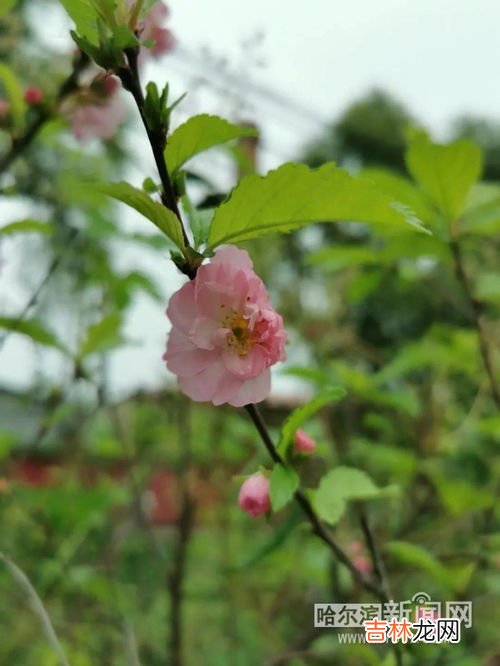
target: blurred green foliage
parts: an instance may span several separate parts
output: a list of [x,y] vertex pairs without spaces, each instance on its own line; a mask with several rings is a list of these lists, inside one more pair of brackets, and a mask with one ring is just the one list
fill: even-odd
[[[138,290],[161,303],[163,293],[146,273],[118,269],[114,258],[124,244],[150,248],[151,261],[165,261],[169,247],[161,237],[125,231],[115,208],[96,194],[77,186],[81,180],[118,180],[127,169],[121,136],[86,148],[74,144],[62,119],[48,121],[39,136],[1,181],[1,199],[25,200],[41,219],[24,220],[7,234],[38,234],[36,246],[28,243],[22,252],[57,266],[29,316],[20,323],[13,312],[2,313],[1,326],[12,335],[28,335],[38,347],[64,348],[64,369],[59,382],[38,381],[22,394],[0,391],[0,491],[1,549],[26,571],[47,608],[72,666],[170,663],[175,618],[182,617],[183,663],[187,665],[229,666],[329,664],[393,666],[395,657],[387,648],[340,644],[334,631],[312,631],[312,603],[321,601],[358,602],[371,599],[314,536],[292,503],[268,520],[251,521],[236,505],[239,478],[269,463],[249,422],[236,410],[190,405],[172,389],[133,396],[118,403],[107,396],[105,364],[111,352],[126,343],[122,324]],[[292,337],[287,376],[299,378],[319,397],[339,385],[347,390],[345,399],[314,402],[291,415],[294,399],[263,406],[276,442],[291,440],[290,428],[300,425],[319,441],[318,453],[299,468],[302,481],[318,489],[316,499],[346,550],[363,538],[358,512],[366,511],[386,565],[395,600],[406,600],[421,590],[440,600],[464,599],[473,601],[473,628],[464,632],[460,646],[416,646],[404,653],[404,666],[493,666],[499,658],[500,536],[499,532],[500,420],[480,355],[475,315],[457,273],[452,244],[458,241],[491,354],[499,349],[500,272],[500,188],[492,183],[473,184],[479,172],[479,153],[466,142],[446,156],[426,138],[413,132],[413,158],[404,159],[413,118],[404,107],[378,92],[354,104],[303,159],[314,166],[332,159],[357,169],[362,177],[410,208],[433,231],[433,235],[384,233],[347,222],[305,229],[288,236],[254,241],[248,246]],[[24,595],[0,566],[0,632],[2,662],[22,666],[51,666],[58,663]],[[54,96],[70,65],[38,44],[20,5],[0,18],[0,33],[29,39],[29,62],[43,61],[43,89]],[[454,138],[469,136],[484,148],[485,178],[498,178],[498,127],[480,119],[462,119],[452,130]],[[22,88],[34,81],[24,49],[0,51]],[[286,478],[277,505],[285,505],[297,479]],[[61,308],[72,325],[59,336],[57,318]],[[15,86],[3,77],[2,94],[16,95]],[[1,131],[0,152],[9,150],[9,132]],[[24,123],[26,110],[18,103],[15,122]],[[443,190],[433,188],[441,170]]]

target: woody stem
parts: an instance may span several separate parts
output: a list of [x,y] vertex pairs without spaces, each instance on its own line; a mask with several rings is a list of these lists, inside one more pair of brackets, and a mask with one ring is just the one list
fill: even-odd
[[[333,537],[316,513],[309,500],[305,494],[300,489],[295,492],[295,499],[311,524],[316,535],[326,543],[337,559],[340,562],[349,570],[356,581],[382,601],[388,600],[384,591],[379,585],[369,578],[363,575],[355,566],[349,557]],[[263,442],[273,461],[277,464],[285,465],[284,461],[274,445],[266,426],[255,404],[248,404],[245,408],[260,435]]]

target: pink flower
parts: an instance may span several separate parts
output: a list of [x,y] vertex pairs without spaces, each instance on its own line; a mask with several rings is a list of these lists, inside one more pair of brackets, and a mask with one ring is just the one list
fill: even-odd
[[239,507],[251,516],[254,517],[267,513],[270,509],[269,482],[267,477],[260,473],[256,473],[245,480],[241,487],[238,500]]
[[304,430],[298,429],[295,434],[294,443],[296,452],[301,453],[308,454],[313,453],[317,445],[316,441],[311,438]]
[[184,286],[172,296],[167,311],[172,327],[168,340],[166,352],[163,357],[169,370],[177,375],[180,389],[194,401],[212,401],[213,405],[229,404],[238,407],[262,401],[270,391],[270,366],[285,358],[284,348],[287,337],[281,316],[271,307],[264,284],[254,271],[248,253],[233,246],[218,248],[210,263],[201,266],[195,279]]
[[353,563],[356,568],[360,573],[365,574],[369,574],[372,570],[372,562],[366,557],[362,555],[358,555],[353,559]]
[[167,6],[161,1],[158,1],[148,13],[139,27],[141,41],[150,40],[154,41],[154,45],[149,48],[141,49],[141,53],[142,59],[146,58],[148,54],[156,58],[172,50],[175,44],[175,40],[171,31],[163,26],[164,21],[168,18],[170,12]]
[[42,92],[39,87],[33,86],[29,86],[24,92],[24,99],[27,104],[31,106],[36,106],[40,104],[42,100],[43,96]]
[[80,142],[93,138],[110,139],[116,134],[118,127],[123,121],[126,114],[126,110],[120,95],[118,80],[111,76],[103,76],[99,74],[86,89],[66,101],[61,108],[62,113],[69,118],[71,130],[74,135]]

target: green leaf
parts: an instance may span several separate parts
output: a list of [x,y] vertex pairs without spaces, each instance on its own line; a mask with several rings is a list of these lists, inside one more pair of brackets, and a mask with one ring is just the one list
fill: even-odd
[[194,116],[177,128],[168,138],[165,153],[169,173],[172,175],[182,167],[192,157],[213,147],[241,137],[253,136],[257,133],[255,129],[236,125],[216,116],[204,114]]
[[[113,27],[116,25],[115,14],[116,4],[116,0],[89,0],[89,2],[94,11],[108,26]],[[119,26],[123,27],[127,28],[127,26]]]
[[111,184],[96,184],[95,186],[99,191],[124,203],[133,208],[143,215],[152,222],[183,251],[185,248],[180,223],[175,214],[160,203],[155,201],[144,191],[136,188],[125,182],[120,182]]
[[377,487],[366,473],[358,469],[340,466],[332,470],[323,477],[317,489],[313,494],[313,504],[319,516],[328,523],[335,524],[342,516],[346,508],[346,501],[351,500],[368,500],[391,496],[397,491],[396,486],[388,486],[384,488]]
[[65,347],[55,334],[44,327],[41,323],[34,319],[24,319],[20,320],[16,318],[6,317],[0,317],[0,327],[26,336],[30,338],[38,344],[48,347],[54,348],[65,353],[68,353]]
[[285,233],[314,222],[353,221],[370,223],[387,229],[400,230],[407,228],[424,230],[411,210],[379,191],[370,183],[355,177],[331,163],[314,170],[302,165],[289,163],[263,176],[251,175],[241,180],[228,199],[217,209],[210,230],[208,241],[210,250],[224,243],[235,243],[273,233]]
[[291,467],[278,463],[273,468],[270,479],[270,493],[272,509],[276,512],[282,509],[292,498],[299,484],[299,478],[296,471]]
[[131,29],[127,26],[123,25],[119,25],[113,29],[113,35],[112,40],[113,48],[119,50],[117,51],[122,51],[129,48],[133,48],[139,46],[139,41]]
[[97,13],[89,0],[61,0],[59,1],[75,24],[77,33],[95,45],[99,44],[97,25]]
[[23,88],[22,87],[13,71],[4,63],[0,63],[0,81],[3,85],[7,98],[10,103],[11,112],[15,128],[21,130],[23,126],[26,112],[26,104],[24,100]]
[[206,242],[211,221],[213,217],[213,209],[211,208],[198,210],[191,202],[188,196],[184,195],[181,199],[183,210],[186,214],[189,220],[190,226],[193,236],[195,249],[197,249]]
[[480,149],[474,144],[469,141],[462,139],[446,145],[434,144],[424,133],[417,133],[410,142],[406,155],[406,163],[409,171],[417,183],[448,222],[456,221],[463,211],[467,196],[471,188],[480,176],[482,168],[482,157]]
[[32,233],[51,234],[53,230],[52,224],[45,222],[41,222],[29,219],[24,220],[21,220],[10,223],[0,228],[0,235],[2,236],[20,233]]
[[422,192],[408,179],[391,171],[375,168],[365,168],[360,173],[360,177],[372,183],[381,191],[392,197],[397,201],[409,207],[417,216],[421,220],[426,224],[430,223],[435,216],[435,214]]
[[2,2],[0,6],[0,18],[12,9],[15,5],[17,1],[18,0],[2,0]]
[[437,580],[447,585],[448,579],[448,573],[446,569],[432,553],[426,548],[412,543],[400,541],[394,541],[386,544],[385,551],[393,558],[402,563],[421,570],[427,573]]
[[85,358],[92,354],[104,352],[116,347],[123,343],[124,340],[121,334],[122,319],[119,313],[114,313],[105,317],[97,323],[92,325],[88,328],[84,339],[79,349],[78,356],[80,360]]
[[340,387],[330,387],[321,392],[312,400],[307,404],[294,410],[284,423],[282,428],[280,440],[277,447],[279,452],[284,456],[288,448],[294,437],[296,430],[306,421],[310,418],[325,405],[342,399],[346,395],[346,391]]
[[500,272],[495,273],[491,272],[480,274],[476,283],[476,295],[479,300],[500,303]]
[[335,245],[333,246],[324,247],[319,250],[308,255],[306,262],[312,265],[320,265],[329,271],[339,271],[348,268],[368,264],[378,263],[377,253],[368,247],[357,245]]
[[500,232],[500,186],[492,183],[477,183],[471,190],[467,199],[465,210],[460,222],[459,228],[462,233],[489,235],[493,233]]

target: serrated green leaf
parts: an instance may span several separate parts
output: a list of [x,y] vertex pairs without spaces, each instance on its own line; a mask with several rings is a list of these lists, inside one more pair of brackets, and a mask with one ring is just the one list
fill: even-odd
[[77,33],[96,46],[99,42],[98,38],[97,21],[98,15],[89,0],[59,0],[61,4],[75,24]]
[[252,175],[242,179],[226,201],[217,209],[210,230],[208,241],[210,250],[224,243],[235,243],[273,233],[285,233],[315,222],[351,221],[364,222],[387,229],[397,230],[412,229],[424,230],[416,216],[405,206],[378,190],[371,183],[353,176],[331,163],[314,170],[304,165],[289,163],[263,176]]
[[346,395],[346,391],[340,387],[331,387],[322,391],[312,400],[307,404],[294,410],[284,423],[281,434],[280,440],[277,448],[281,455],[285,455],[289,445],[292,441],[296,431],[304,422],[310,418],[325,405],[341,399]]
[[340,466],[330,471],[323,477],[317,489],[313,494],[313,504],[319,516],[328,523],[335,524],[342,516],[346,508],[347,501],[376,499],[390,496],[396,493],[397,489],[393,485],[382,488],[377,487],[366,473],[358,469]]
[[105,317],[95,324],[91,325],[87,330],[85,337],[80,346],[77,357],[81,360],[95,353],[100,353],[116,347],[122,344],[124,340],[121,334],[122,319],[119,313],[114,313]]
[[41,323],[34,319],[24,319],[20,320],[16,318],[8,317],[0,317],[0,328],[6,329],[26,336],[30,338],[35,342],[44,346],[54,348],[67,354],[67,350],[63,344],[54,333],[44,327]]
[[158,202],[154,201],[147,193],[125,182],[121,182],[110,184],[97,184],[93,186],[101,192],[122,202],[135,209],[156,225],[163,233],[175,243],[177,247],[183,251],[185,248],[180,223],[174,213]]
[[194,156],[213,147],[241,137],[253,136],[257,133],[255,129],[236,125],[216,116],[204,114],[194,116],[177,128],[168,138],[165,153],[169,173],[172,175]]
[[299,478],[296,471],[291,467],[278,463],[273,468],[270,479],[270,494],[272,509],[276,512],[280,510],[293,498],[294,494],[298,487],[299,483]]
[[0,82],[3,86],[7,98],[10,103],[10,107],[13,121],[17,130],[21,130],[24,124],[26,109],[26,104],[24,100],[23,88],[11,68],[4,63],[0,63]]
[[32,233],[51,234],[53,230],[52,224],[45,222],[41,222],[29,219],[24,220],[19,220],[8,224],[0,228],[0,235],[2,236],[23,233]]
[[406,164],[411,175],[444,217],[450,223],[456,221],[463,211],[468,194],[475,182],[479,179],[482,168],[482,157],[480,149],[474,144],[469,141],[462,139],[446,145],[433,143],[424,133],[417,133],[410,142],[406,154]]
[[374,184],[379,190],[390,196],[395,200],[409,207],[416,215],[421,220],[426,224],[431,222],[435,214],[422,192],[408,179],[391,171],[379,168],[368,168],[361,170],[359,177]]

